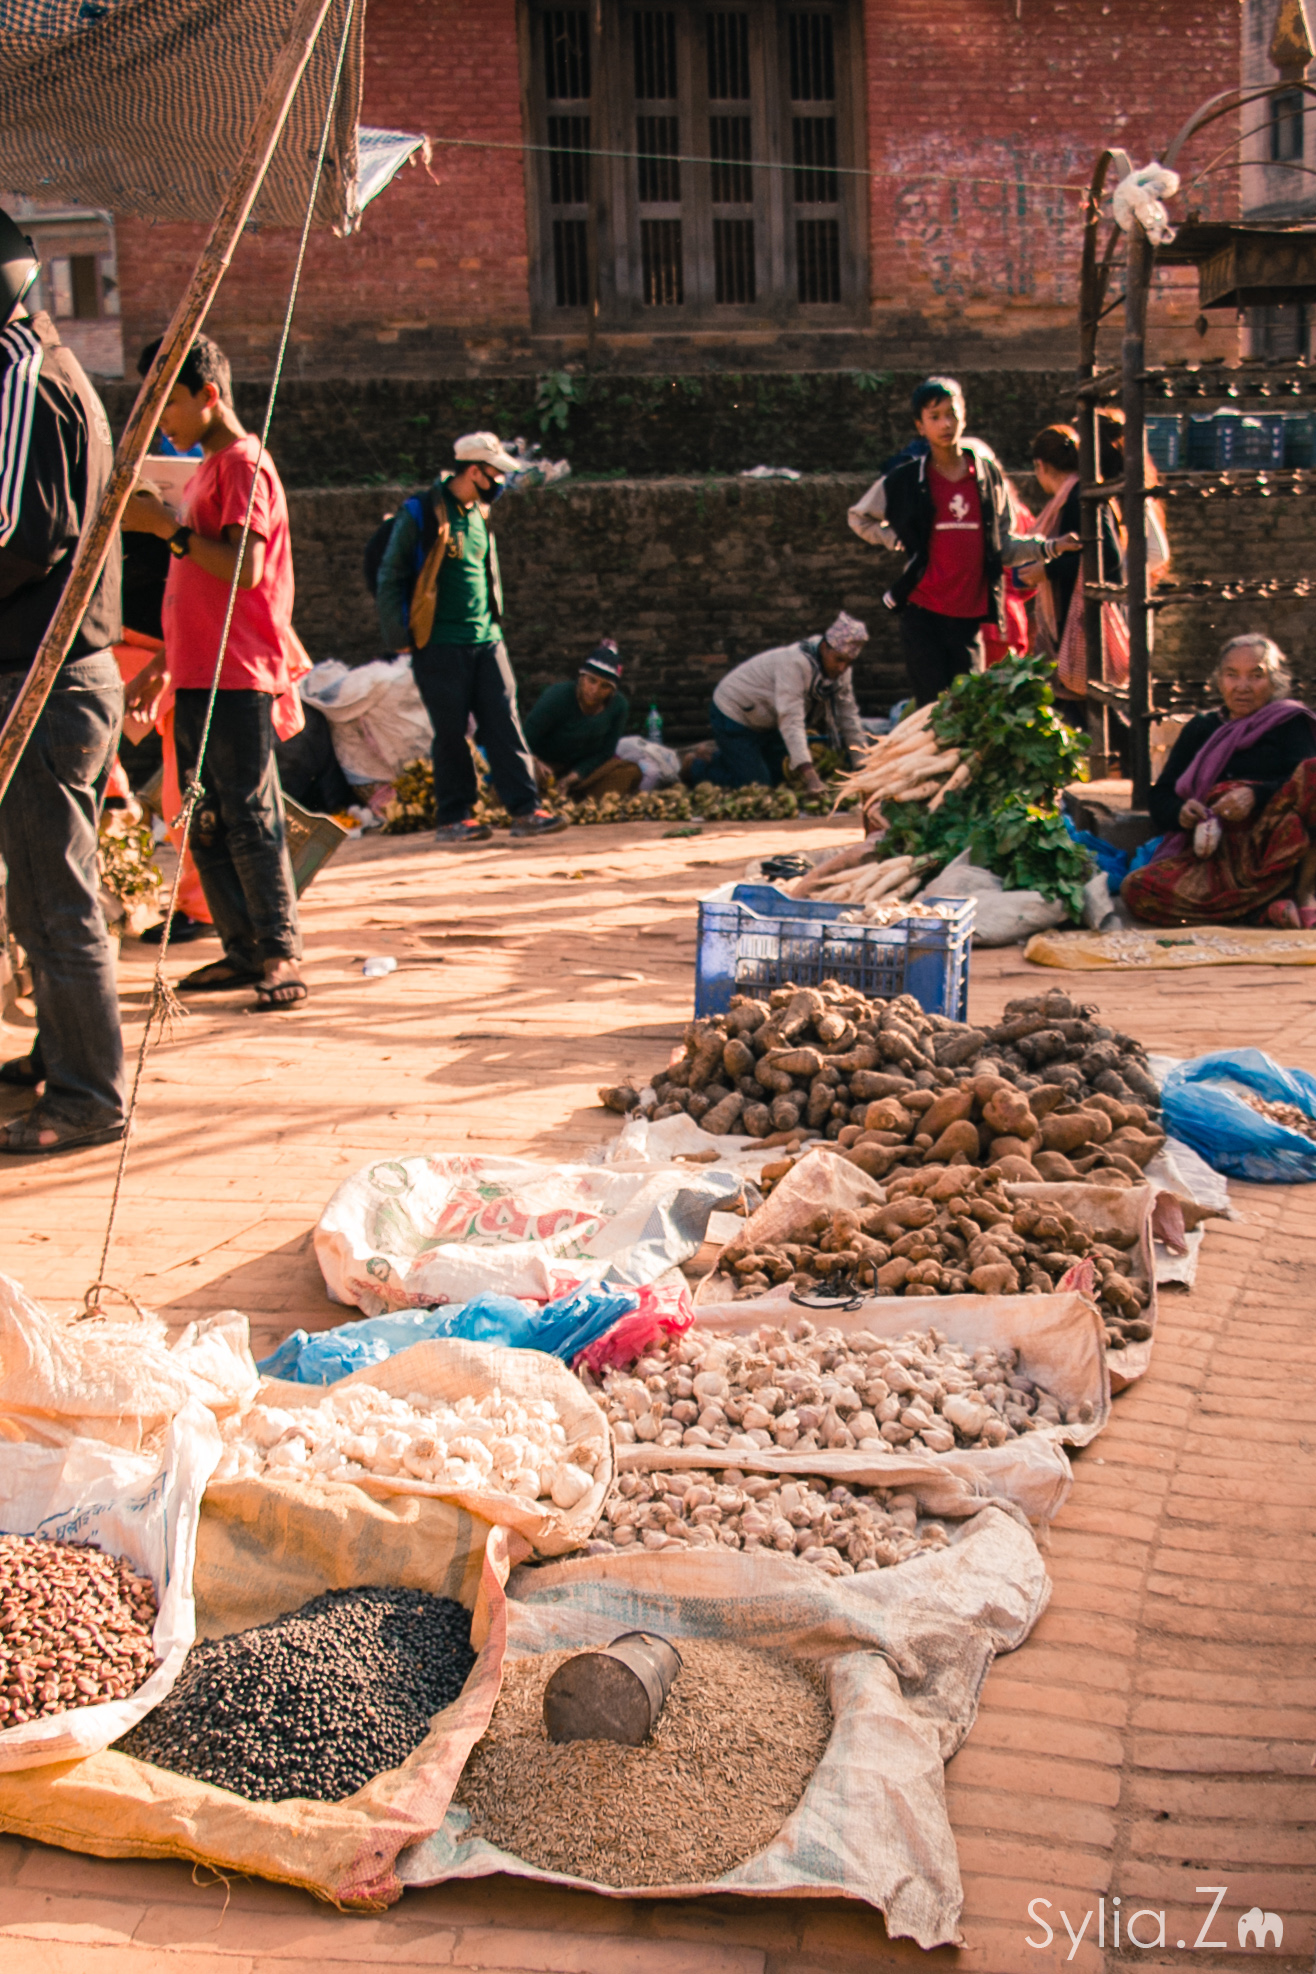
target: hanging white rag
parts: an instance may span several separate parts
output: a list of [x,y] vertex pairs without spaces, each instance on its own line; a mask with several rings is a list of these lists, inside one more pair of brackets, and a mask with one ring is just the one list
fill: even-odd
[[1128,231],[1134,219],[1139,221],[1155,245],[1167,244],[1175,238],[1175,232],[1163,201],[1178,193],[1180,179],[1177,173],[1154,160],[1148,165],[1128,172],[1118,183],[1113,194],[1113,216],[1121,230]]

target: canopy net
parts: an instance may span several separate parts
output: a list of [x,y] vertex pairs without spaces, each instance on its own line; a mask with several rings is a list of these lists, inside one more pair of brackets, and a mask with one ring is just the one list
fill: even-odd
[[[43,201],[62,198],[150,219],[213,222],[239,157],[267,79],[296,12],[296,0],[0,0],[0,185]],[[309,200],[348,0],[333,0],[254,209],[252,223],[301,227]],[[315,208],[314,223],[348,233],[359,218],[357,124],[361,87],[364,5],[356,7]]]

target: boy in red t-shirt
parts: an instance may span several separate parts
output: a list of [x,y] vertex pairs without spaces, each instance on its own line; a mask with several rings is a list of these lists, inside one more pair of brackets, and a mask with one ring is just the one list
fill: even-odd
[[[138,490],[128,502],[123,527],[155,533],[168,541],[173,556],[163,606],[164,653],[133,678],[125,704],[143,718],[151,718],[166,687],[174,689],[174,734],[181,787],[196,766],[248,501],[251,521],[200,778],[205,792],[193,819],[191,842],[203,889],[226,956],[180,981],[179,992],[220,992],[251,985],[261,1009],[286,1007],[307,997],[298,965],[302,942],[274,749],[276,700],[288,693],[301,649],[291,625],[294,585],[286,500],[278,475],[256,436],[245,432],[233,407],[229,360],[211,339],[198,335],[161,415],[160,428],[181,453],[200,443],[204,460],[186,490],[187,518],[183,526],[154,493]],[[138,369],[145,376],[158,346],[143,350]]]
[[850,525],[864,540],[906,553],[905,567],[882,601],[898,613],[909,684],[920,705],[930,703],[959,675],[982,666],[981,627],[989,621],[1005,632],[1004,571],[1009,566],[1046,561],[1080,544],[1072,535],[1053,540],[1013,534],[1009,489],[1002,469],[990,447],[965,435],[965,405],[960,387],[952,378],[931,377],[916,388],[911,403],[920,444],[899,457],[849,512]]

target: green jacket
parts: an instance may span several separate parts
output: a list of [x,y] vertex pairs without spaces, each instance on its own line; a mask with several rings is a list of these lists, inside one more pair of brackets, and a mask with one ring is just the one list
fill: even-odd
[[[386,649],[402,652],[413,645],[410,623],[412,598],[422,569],[436,552],[441,585],[443,560],[450,531],[442,489],[454,474],[450,470],[439,475],[432,485],[423,527],[418,523],[408,502],[399,509],[378,573],[376,593],[377,609]],[[490,528],[486,562],[491,614],[497,623],[503,614],[503,595],[495,538]],[[487,526],[490,510],[483,502],[478,504]]]
[[617,743],[625,731],[630,706],[624,694],[617,690],[600,713],[588,716],[580,710],[574,681],[558,681],[545,689],[523,722],[530,750],[558,775],[574,771],[583,779],[615,755]]

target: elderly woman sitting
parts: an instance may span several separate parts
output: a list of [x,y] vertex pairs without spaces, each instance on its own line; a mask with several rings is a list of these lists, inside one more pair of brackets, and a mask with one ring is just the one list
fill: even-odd
[[1160,926],[1248,920],[1280,926],[1316,927],[1316,714],[1287,695],[1290,683],[1283,652],[1264,635],[1233,638],[1224,648],[1214,681],[1225,708],[1195,717],[1181,733],[1149,798],[1153,825],[1168,833],[1149,863],[1126,878],[1121,895],[1136,918]]

